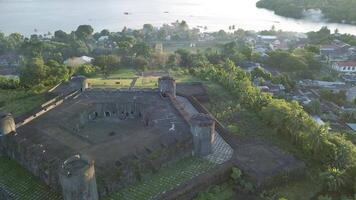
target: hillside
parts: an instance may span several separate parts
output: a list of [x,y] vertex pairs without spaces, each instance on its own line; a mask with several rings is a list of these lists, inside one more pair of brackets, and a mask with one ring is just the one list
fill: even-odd
[[274,11],[278,15],[295,18],[299,19],[304,17],[303,12],[304,10],[313,9],[320,9],[326,18],[331,22],[343,23],[356,24],[356,11],[355,13],[356,5],[356,1],[352,0],[335,0],[331,1],[327,0],[259,0],[256,5],[259,8],[263,8]]

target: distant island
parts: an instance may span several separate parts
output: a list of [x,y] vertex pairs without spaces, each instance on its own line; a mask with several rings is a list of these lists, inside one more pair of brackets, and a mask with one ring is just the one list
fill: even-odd
[[302,0],[304,1],[298,0],[259,0],[256,5],[259,8],[263,8],[274,11],[278,15],[299,19],[306,17],[305,12],[306,11],[313,9],[317,10],[321,10],[323,15],[331,22],[341,23],[356,24],[356,1],[352,0],[340,0],[336,1],[320,0]]

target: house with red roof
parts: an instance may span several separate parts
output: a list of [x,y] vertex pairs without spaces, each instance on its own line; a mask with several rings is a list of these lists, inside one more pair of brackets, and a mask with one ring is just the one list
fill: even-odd
[[332,68],[337,71],[339,72],[346,73],[355,73],[356,71],[356,61],[338,61],[340,62],[335,62],[332,64]]
[[343,60],[347,60],[349,55],[348,51],[351,46],[347,44],[328,44],[326,45],[321,45],[320,48],[320,56],[329,60],[335,60],[339,61]]

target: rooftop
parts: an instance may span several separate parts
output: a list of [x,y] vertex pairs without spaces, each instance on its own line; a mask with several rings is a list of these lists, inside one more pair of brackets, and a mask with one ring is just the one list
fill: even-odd
[[347,66],[356,67],[356,61],[341,61],[339,62],[335,62],[340,66]]

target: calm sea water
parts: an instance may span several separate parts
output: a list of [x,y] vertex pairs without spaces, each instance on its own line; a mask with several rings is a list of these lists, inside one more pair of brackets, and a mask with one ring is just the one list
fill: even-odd
[[[177,20],[186,20],[191,27],[200,26],[207,26],[209,31],[213,31],[221,29],[227,30],[229,25],[236,25],[237,27],[249,30],[263,30],[270,29],[273,25],[278,29],[303,32],[317,30],[326,25],[332,29],[338,29],[342,33],[347,33],[356,34],[356,26],[345,25],[341,24],[333,24],[308,20],[295,20],[277,16],[272,12],[263,9],[259,9],[255,7],[256,0],[0,0],[0,31],[7,33],[18,32],[29,35],[35,32],[35,28],[40,33],[52,32],[59,29],[67,31],[74,30],[79,24],[91,24],[98,32],[104,28],[114,31],[120,30],[125,26],[132,28],[138,28],[147,22],[157,26]],[[124,12],[129,12],[131,15],[125,15]]]

